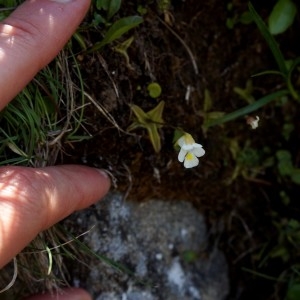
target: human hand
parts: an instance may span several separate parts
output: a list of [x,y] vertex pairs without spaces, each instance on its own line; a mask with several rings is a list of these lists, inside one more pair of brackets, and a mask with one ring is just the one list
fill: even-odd
[[[34,169],[30,168],[6,166],[0,168],[0,269],[7,263],[19,252],[41,231],[46,229],[75,211],[85,208],[100,199],[109,189],[110,181],[106,174],[98,170],[82,166],[69,165]],[[50,62],[66,43],[83,18],[90,4],[90,0],[40,0],[36,1],[27,0],[4,21],[0,25],[0,110],[13,98],[18,94],[40,69]],[[78,289],[67,290],[64,295],[54,299],[92,299],[85,291]],[[51,299],[49,295],[31,297],[35,300]]]

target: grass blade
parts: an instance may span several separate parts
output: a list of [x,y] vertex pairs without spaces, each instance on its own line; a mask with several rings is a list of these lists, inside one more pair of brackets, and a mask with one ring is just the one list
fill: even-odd
[[289,94],[289,90],[281,90],[276,92],[275,92],[264,97],[253,103],[235,111],[224,116],[218,119],[209,121],[205,124],[204,125],[205,128],[211,127],[217,125],[219,125],[237,118],[251,113],[257,110],[267,104],[278,98]]
[[269,47],[277,63],[279,69],[281,73],[285,76],[287,76],[288,72],[287,67],[286,67],[284,58],[281,51],[280,50],[278,45],[274,38],[270,33],[266,25],[262,19],[258,14],[251,3],[250,1],[248,5],[249,6],[249,10],[258,28],[268,44]]

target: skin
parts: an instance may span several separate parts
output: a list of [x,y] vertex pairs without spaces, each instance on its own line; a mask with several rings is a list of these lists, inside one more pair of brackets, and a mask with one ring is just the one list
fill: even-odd
[[[106,194],[110,186],[110,181],[107,175],[102,171],[84,166],[66,165],[38,169],[8,166],[0,168],[0,268],[7,264],[18,253],[40,232],[50,227],[73,212],[87,207],[99,200]],[[27,0],[5,20],[0,25],[0,110],[4,107],[12,98],[20,92],[36,73],[53,59],[66,43],[82,20],[87,11],[90,4],[90,0],[72,0],[67,3],[45,0]],[[90,294],[81,289],[66,289],[62,295],[52,297],[48,295],[37,295],[26,299],[43,300],[51,299],[70,300],[91,300]]]

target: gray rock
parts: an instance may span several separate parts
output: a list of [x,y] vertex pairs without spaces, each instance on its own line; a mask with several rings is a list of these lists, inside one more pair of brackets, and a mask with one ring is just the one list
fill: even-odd
[[[117,263],[117,269],[106,262],[99,260],[93,261],[91,270],[86,279],[86,287],[93,295],[95,300],[161,300],[221,300],[226,298],[229,288],[227,264],[224,256],[217,248],[208,254],[207,249],[207,237],[204,219],[189,203],[181,201],[171,202],[153,200],[139,204],[127,201],[123,202],[121,194],[111,193],[102,201],[98,203],[88,218],[84,217],[87,227],[96,226],[85,237],[85,242],[93,251]],[[78,218],[78,223],[82,222],[82,219]]]

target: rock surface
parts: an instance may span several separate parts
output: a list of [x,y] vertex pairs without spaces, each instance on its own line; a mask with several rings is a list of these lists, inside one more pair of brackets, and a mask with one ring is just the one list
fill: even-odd
[[175,202],[170,202],[155,200],[148,201],[140,204],[122,200],[122,195],[115,193],[111,193],[94,207],[88,217],[81,218],[79,213],[77,217],[78,225],[82,226],[83,221],[87,227],[95,226],[85,237],[85,242],[93,251],[115,262],[120,267],[128,270],[118,270],[107,263],[98,259],[93,260],[91,264],[92,268],[86,279],[85,277],[86,287],[96,300],[113,300],[117,299],[126,300],[220,300],[225,299],[228,294],[229,286],[227,265],[224,255],[216,248],[208,252],[207,234],[204,219],[189,203],[181,201]]

